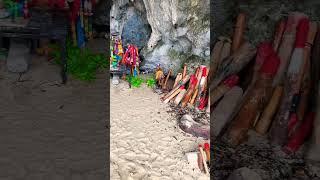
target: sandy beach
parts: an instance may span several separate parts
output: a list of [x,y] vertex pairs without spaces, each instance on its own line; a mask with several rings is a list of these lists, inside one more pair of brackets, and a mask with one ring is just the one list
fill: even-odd
[[188,162],[184,153],[195,151],[199,143],[203,142],[203,139],[190,136],[182,131],[177,124],[177,120],[174,115],[168,113],[169,106],[161,102],[160,96],[153,92],[153,90],[143,85],[142,87],[129,89],[127,82],[122,81],[117,86],[110,84],[110,104],[111,108],[110,121],[111,126],[110,134],[111,179],[131,180],[142,179],[158,180],[181,179],[185,180],[192,179],[210,179],[205,174],[201,173],[199,169],[194,169]]

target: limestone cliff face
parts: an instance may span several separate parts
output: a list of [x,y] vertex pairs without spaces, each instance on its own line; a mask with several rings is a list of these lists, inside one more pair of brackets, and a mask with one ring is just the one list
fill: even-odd
[[[135,44],[140,48],[143,61],[143,68],[147,70],[153,70],[158,63],[166,69],[171,68],[176,72],[180,69],[183,63],[188,63],[196,65],[201,63],[208,64],[210,55],[210,0],[122,0],[118,0],[113,2],[111,13],[111,32],[119,32],[122,36],[122,38],[125,43],[129,42]],[[135,23],[131,23],[133,18]]]

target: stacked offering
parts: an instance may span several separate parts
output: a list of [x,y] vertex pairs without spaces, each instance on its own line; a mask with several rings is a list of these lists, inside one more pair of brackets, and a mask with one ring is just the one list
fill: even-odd
[[[288,18],[280,20],[272,42],[261,42],[257,49],[244,40],[243,36],[246,22],[246,15],[242,13],[238,16],[235,30],[232,41],[227,38],[219,38],[212,52],[212,64],[209,85],[211,90],[210,95],[213,121],[211,121],[215,137],[222,136],[230,144],[235,146],[245,142],[248,136],[248,130],[251,129],[262,135],[269,133],[270,140],[273,145],[282,146],[285,153],[295,153],[312,132],[314,118],[319,117],[320,111],[316,111],[319,104],[314,97],[318,96],[319,74],[319,64],[316,59],[320,56],[317,43],[313,49],[313,42],[320,43],[314,40],[318,31],[319,37],[319,28],[316,22],[311,22],[307,16],[301,13],[295,12],[289,14]],[[316,144],[320,147],[320,143],[314,142]],[[254,59],[255,63],[249,63]],[[315,133],[317,126],[315,125]]]
[[205,110],[208,104],[209,96],[207,89],[207,79],[209,70],[206,66],[202,65],[197,68],[194,74],[187,74],[187,67],[188,66],[184,65],[183,72],[177,74],[177,75],[173,86],[171,90],[168,86],[168,80],[170,76],[172,71],[170,69],[166,77],[164,75],[161,69],[158,68],[156,72],[156,79],[160,87],[164,90],[169,91],[166,95],[162,97],[163,103],[173,102],[174,104],[183,108],[187,107],[194,107],[199,110]]

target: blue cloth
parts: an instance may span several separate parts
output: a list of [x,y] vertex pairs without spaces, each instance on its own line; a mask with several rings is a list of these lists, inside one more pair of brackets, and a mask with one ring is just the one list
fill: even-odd
[[137,68],[134,68],[133,75],[135,78],[138,74],[138,73],[136,69]]
[[81,26],[81,21],[80,17],[78,17],[76,26],[77,34],[77,40],[78,46],[79,48],[83,48],[85,45],[85,35],[84,30]]
[[24,15],[23,8],[24,4],[25,3],[22,2],[18,3],[18,16],[22,17]]

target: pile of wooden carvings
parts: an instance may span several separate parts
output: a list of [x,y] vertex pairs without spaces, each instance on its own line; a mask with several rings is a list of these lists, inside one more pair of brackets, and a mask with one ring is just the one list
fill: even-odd
[[249,43],[243,38],[246,27],[246,15],[242,13],[238,15],[233,37],[232,41],[227,38],[219,38],[212,52],[212,63],[210,75],[209,74],[210,99],[212,123],[214,135],[220,137],[222,136],[228,143],[235,146],[246,141],[248,134],[248,130],[251,129],[262,135],[267,135],[273,145],[282,146],[285,153],[292,153],[297,151],[311,133],[313,127],[314,119],[316,119],[314,128],[315,136],[314,144],[320,145],[320,130],[319,125],[320,115],[319,106],[315,106],[320,102],[316,102],[316,97],[318,93],[319,72],[320,42],[320,33],[318,24],[310,21],[306,15],[298,12],[291,12],[288,17],[281,20],[277,26],[272,42],[267,41],[260,44],[256,48]]
[[166,77],[161,69],[162,68],[158,68],[156,72],[156,80],[158,84],[163,90],[170,91],[164,95],[161,99],[162,99],[164,103],[172,102],[176,105],[179,106],[179,104],[182,108],[189,107],[193,107],[202,111],[206,110],[209,111],[209,105],[208,107],[209,98],[207,84],[207,79],[209,70],[206,66],[202,65],[196,69],[196,71],[192,74],[187,74],[187,67],[185,64],[182,73],[178,73],[173,84],[172,89],[168,86],[168,81],[170,76],[172,72],[170,69]]

